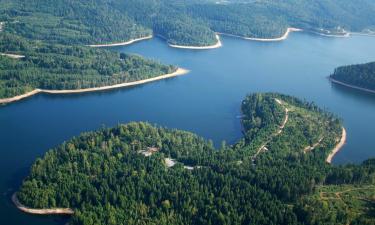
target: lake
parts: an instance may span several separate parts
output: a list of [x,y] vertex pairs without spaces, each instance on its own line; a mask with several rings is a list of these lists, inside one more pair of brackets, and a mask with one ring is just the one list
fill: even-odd
[[356,36],[349,38],[330,38],[302,33],[294,33],[285,42],[267,43],[255,42],[222,36],[223,47],[218,49],[197,51],[170,48],[163,40],[157,38],[128,46],[111,48],[116,51],[139,54],[169,64],[174,64],[192,71],[188,74],[183,76],[135,87],[104,92],[74,95],[52,95],[42,94],[14,103],[0,107],[0,193],[0,222],[9,225],[21,225],[64,224],[64,218],[49,216],[34,216],[21,213],[11,204],[10,197],[28,173],[30,166],[37,157],[42,157],[47,150],[82,132],[132,121],[145,121],[168,127],[189,130],[213,141],[218,147],[223,139],[232,145],[241,137],[240,124],[240,103],[246,94],[256,92],[278,92],[293,95],[316,103],[321,107],[333,112],[343,119],[348,135],[347,144],[334,159],[334,164],[351,163],[358,163],[370,157],[375,157],[375,95],[331,84],[327,78],[336,66],[375,61],[375,37]]

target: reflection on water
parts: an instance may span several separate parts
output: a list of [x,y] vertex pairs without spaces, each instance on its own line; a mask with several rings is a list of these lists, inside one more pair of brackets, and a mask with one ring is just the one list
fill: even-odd
[[375,104],[375,93],[367,92],[352,88],[342,85],[334,83],[330,83],[332,84],[332,88],[334,91],[339,93],[347,98],[351,98],[356,100],[357,101],[363,101],[369,104]]

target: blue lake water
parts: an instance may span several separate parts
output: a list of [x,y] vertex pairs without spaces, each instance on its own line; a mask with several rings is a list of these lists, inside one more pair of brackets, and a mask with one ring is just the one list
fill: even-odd
[[110,127],[120,123],[126,123],[130,121],[146,121],[167,127],[188,130],[212,140],[219,146],[223,139],[228,143],[235,143],[241,136],[239,114],[241,101],[246,94],[254,92],[278,92],[293,95],[316,103],[341,117],[348,132],[347,144],[334,159],[334,164],[351,163],[358,163],[370,157],[375,157],[375,95],[331,84],[327,78],[336,66],[375,61],[375,37],[356,36],[349,38],[330,38],[302,33],[293,33],[287,41],[274,43],[264,43],[248,41],[234,38],[222,37],[223,47],[219,49],[199,51],[169,48],[163,40],[155,39],[124,47],[111,48],[115,51],[139,54],[169,64],[173,64],[191,70],[188,75],[135,87],[104,92],[74,95],[51,95],[41,94],[19,102],[0,107],[0,222],[9,225],[63,224],[65,220],[58,217],[27,215],[18,211],[10,201],[10,197],[27,174],[32,163],[37,157],[42,157],[47,150],[82,132],[97,129],[103,126]]

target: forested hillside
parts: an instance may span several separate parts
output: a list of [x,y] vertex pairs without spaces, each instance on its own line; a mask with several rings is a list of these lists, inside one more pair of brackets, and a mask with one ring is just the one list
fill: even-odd
[[162,0],[145,0],[141,1],[131,0],[95,0],[88,2],[80,0],[60,0],[56,1],[48,0],[25,2],[21,0],[0,0],[0,20],[5,22],[5,31],[33,39],[66,44],[98,44],[127,41],[131,39],[147,36],[153,33],[162,36],[171,44],[204,46],[216,43],[214,32],[219,32],[255,38],[267,38],[278,37],[285,33],[287,27],[295,27],[326,34],[342,34],[346,31],[353,31],[360,32],[375,28],[375,19],[373,15],[375,11],[375,3],[371,0],[362,0],[358,2],[347,0],[320,0],[316,1],[300,0],[292,0],[276,1],[272,0],[250,1],[230,1],[226,4],[218,4],[208,1]]
[[33,0],[29,1],[17,0],[0,0],[0,21],[5,21],[5,31],[25,37],[34,40],[40,40],[62,44],[84,44],[107,43],[115,40],[122,41],[145,36],[152,34],[151,30],[138,24],[125,13],[115,9],[108,4],[112,1],[106,0],[94,0],[89,2],[80,0]]
[[350,85],[375,91],[375,62],[371,62],[371,63],[355,65],[344,66],[336,68],[334,72],[330,77],[334,80]]
[[[146,123],[134,123],[82,134],[48,152],[42,159],[38,159],[32,167],[30,174],[24,181],[17,195],[20,202],[27,206],[37,208],[68,207],[76,211],[69,223],[74,224],[209,224],[345,224],[371,224],[375,222],[372,215],[374,208],[375,160],[368,160],[361,165],[333,166],[325,163],[325,158],[340,135],[341,123],[335,116],[318,108],[314,105],[288,96],[276,94],[251,94],[242,102],[244,138],[232,146],[223,145],[220,149],[214,149],[212,143],[191,133],[152,126]],[[338,202],[329,195],[337,193],[343,202]],[[344,204],[353,202],[349,208]]]
[[370,0],[350,1],[352,0],[318,0],[314,1],[304,0],[260,0],[256,1],[250,0],[230,0],[228,1],[223,1],[223,4],[212,4],[212,6],[210,7],[226,9],[230,8],[247,11],[247,14],[251,14],[262,15],[270,18],[278,16],[280,21],[286,21],[288,25],[303,29],[326,34],[339,34],[343,32],[343,30],[357,32],[365,31],[369,29],[375,30],[375,20],[373,16],[375,9],[375,2]]

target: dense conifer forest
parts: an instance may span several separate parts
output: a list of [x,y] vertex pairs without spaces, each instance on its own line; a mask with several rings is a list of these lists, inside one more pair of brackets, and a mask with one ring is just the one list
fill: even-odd
[[189,132],[154,126],[144,122],[133,123],[86,133],[72,139],[51,150],[42,159],[37,159],[31,169],[30,174],[24,181],[17,195],[21,203],[29,207],[40,208],[69,207],[76,211],[71,219],[70,224],[216,224],[374,224],[375,160],[369,160],[360,165],[333,166],[324,162],[327,155],[337,143],[341,135],[341,122],[336,116],[319,108],[314,104],[280,94],[267,93],[247,95],[242,104],[244,137],[233,145],[223,144],[220,149],[215,149],[211,142]]
[[334,72],[330,77],[334,80],[350,85],[375,91],[375,62],[371,62],[371,63],[355,65],[344,66],[336,68]]

